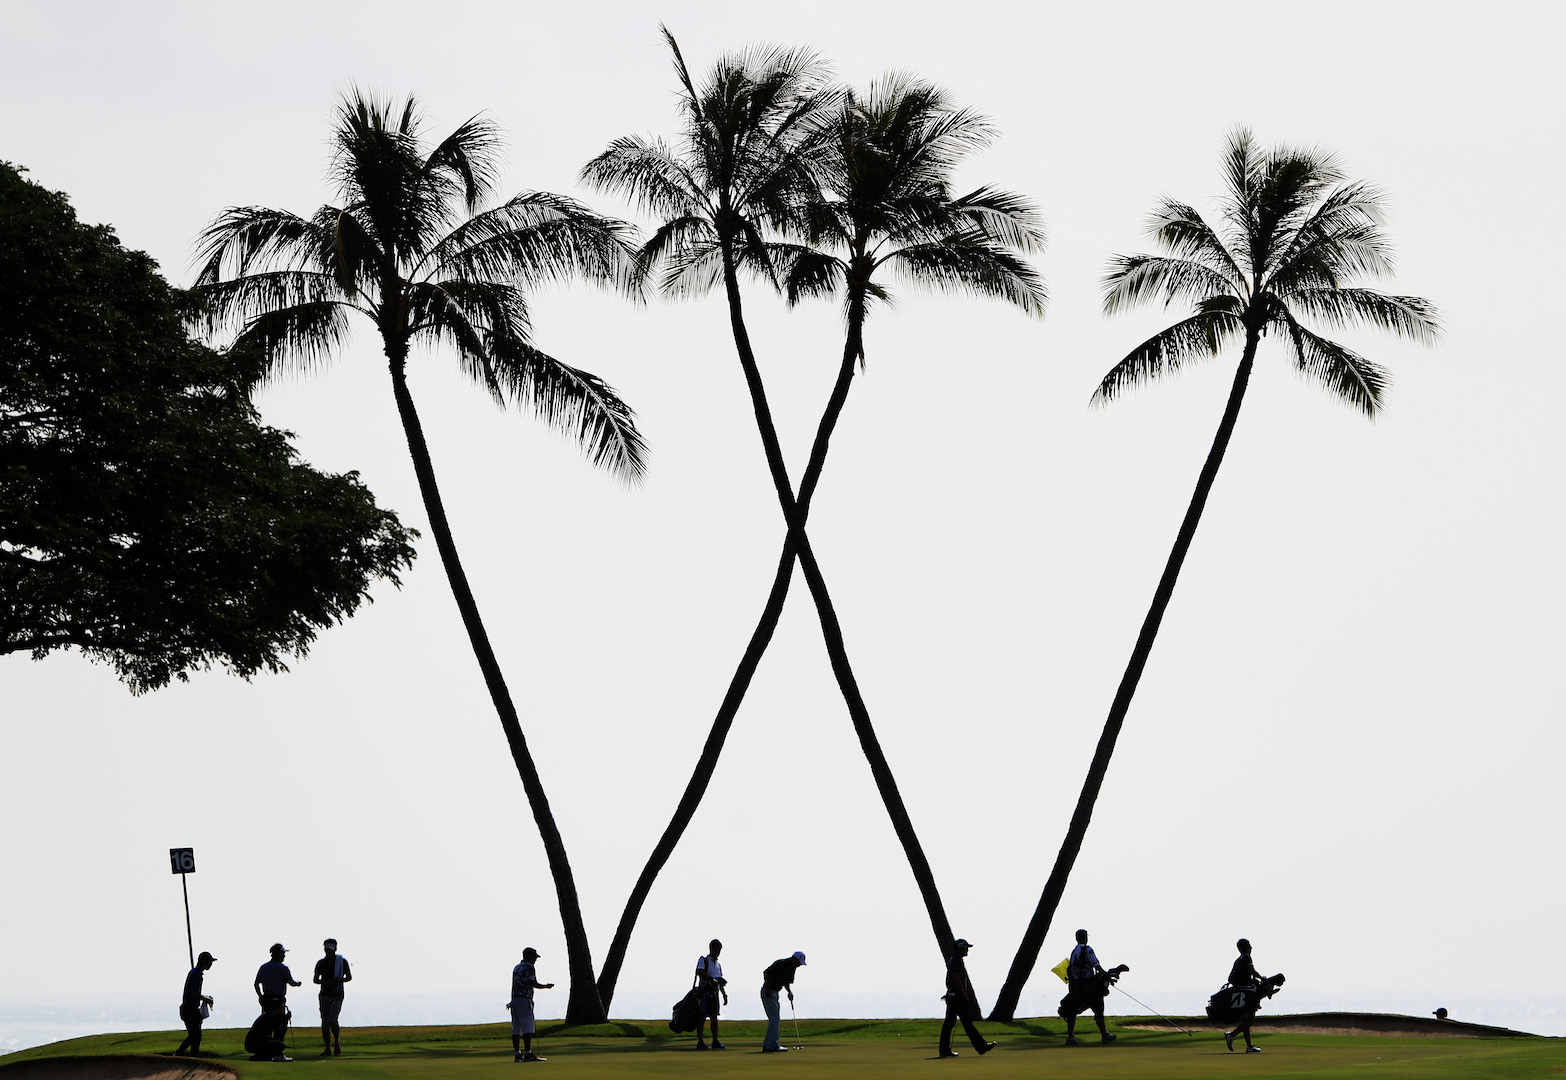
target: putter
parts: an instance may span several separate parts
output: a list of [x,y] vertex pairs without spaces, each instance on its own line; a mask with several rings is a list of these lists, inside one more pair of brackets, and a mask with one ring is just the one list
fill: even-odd
[[796,1035],[796,1043],[790,1048],[797,1051],[804,1049],[800,1040],[799,1028],[794,1003],[792,998],[790,998],[791,1016],[793,1019]]

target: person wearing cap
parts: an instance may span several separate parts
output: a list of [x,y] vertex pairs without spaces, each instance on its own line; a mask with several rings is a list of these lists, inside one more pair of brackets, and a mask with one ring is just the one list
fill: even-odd
[[710,941],[708,953],[698,958],[695,971],[696,984],[702,991],[701,1005],[702,1013],[698,1024],[696,1050],[705,1050],[709,1048],[704,1038],[703,1028],[710,1017],[712,1036],[711,1049],[722,1050],[726,1047],[719,1039],[720,994],[723,1006],[727,1004],[726,983],[719,958],[722,950],[722,942],[715,938]]
[[976,1053],[982,1055],[995,1047],[996,1042],[984,1040],[974,1024],[980,1012],[965,964],[965,958],[972,946],[966,939],[960,938],[953,943],[953,950],[947,962],[944,1000],[946,1004],[946,1013],[940,1033],[938,1055],[941,1059],[959,1056],[951,1047],[951,1035],[959,1019]]
[[531,1044],[535,1027],[533,992],[537,989],[552,989],[555,983],[542,984],[537,981],[535,962],[541,955],[534,949],[530,947],[523,950],[522,961],[513,969],[511,999],[507,1006],[512,1012],[512,1038],[515,1062],[541,1062],[547,1060],[533,1053]]
[[289,1018],[286,1002],[287,988],[303,985],[294,979],[283,959],[288,951],[280,942],[270,947],[271,960],[258,969],[254,984],[262,1012],[246,1037],[245,1048],[252,1053],[252,1060],[291,1061],[284,1051]]
[[271,960],[258,968],[253,987],[264,1010],[269,1006],[286,1007],[286,996],[288,988],[302,986],[301,982],[294,979],[284,960],[288,950],[277,942],[270,949]]
[[199,1053],[202,1039],[202,1025],[205,1018],[202,1007],[210,1009],[215,999],[202,993],[204,975],[216,960],[210,952],[203,951],[187,975],[179,1011],[180,1018],[186,1026],[187,1036],[175,1053],[176,1057],[188,1054],[193,1056]]
[[1091,1010],[1101,1036],[1101,1044],[1113,1043],[1118,1036],[1107,1032],[1105,1024],[1104,1003],[1111,982],[1129,968],[1122,964],[1109,972],[1103,968],[1088,941],[1088,931],[1079,928],[1075,935],[1077,943],[1070,955],[1067,972],[1068,992],[1061,1000],[1058,1013],[1066,1022],[1066,1045],[1080,1045],[1074,1034],[1076,1017],[1085,1010]]
[[795,951],[791,956],[777,960],[764,970],[761,998],[768,1023],[762,1047],[762,1053],[784,1052],[785,1048],[780,1045],[780,1032],[781,1016],[779,992],[786,991],[792,1007],[794,1000],[792,985],[798,968],[806,965],[805,952]]
[[1225,1031],[1224,1036],[1228,1051],[1233,1051],[1235,1037],[1243,1035],[1247,1053],[1260,1053],[1260,1048],[1253,1043],[1251,1031],[1260,1003],[1259,990],[1262,980],[1253,963],[1251,942],[1242,937],[1235,943],[1239,954],[1231,967],[1227,982],[1229,987],[1247,992],[1244,996],[1244,1006],[1240,1011],[1239,1024],[1231,1031]]
[[337,940],[329,937],[323,943],[324,957],[315,964],[313,982],[320,986],[319,1003],[323,1049],[321,1056],[341,1055],[339,1018],[344,998],[344,984],[353,978],[348,961],[337,952]]

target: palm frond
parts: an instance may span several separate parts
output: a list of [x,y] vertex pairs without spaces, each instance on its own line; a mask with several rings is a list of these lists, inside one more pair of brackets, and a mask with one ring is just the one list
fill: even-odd
[[1333,326],[1370,325],[1423,344],[1432,344],[1440,335],[1439,317],[1433,305],[1419,297],[1390,295],[1364,288],[1322,288],[1296,292],[1288,298],[1289,309],[1298,314],[1312,317]]
[[324,303],[343,304],[347,302],[337,284],[329,275],[307,270],[278,270],[251,274],[204,285],[199,290],[203,306],[202,320],[209,333],[217,333],[222,327],[247,323],[258,316],[272,310]]
[[1233,283],[1230,287],[1239,292],[1246,277],[1233,255],[1220,237],[1195,209],[1183,203],[1165,198],[1149,218],[1148,232],[1170,256],[1200,264],[1227,278]]
[[[473,214],[494,189],[498,176],[497,152],[500,142],[499,130],[492,120],[476,114],[462,124],[433,149],[425,160],[424,170],[427,175],[451,177],[460,184],[461,198],[469,214]],[[414,103],[410,95],[409,107]]]
[[601,191],[629,197],[638,208],[663,218],[694,215],[703,212],[711,213],[701,189],[685,164],[676,158],[666,144],[659,140],[644,140],[631,135],[616,140],[603,152],[583,166],[580,175],[582,181]]
[[1343,346],[1306,330],[1291,318],[1285,324],[1297,368],[1306,377],[1319,383],[1341,400],[1374,420],[1383,406],[1383,397],[1390,384],[1390,376],[1386,369],[1360,356]]
[[1103,377],[1091,400],[1093,404],[1106,404],[1134,386],[1178,372],[1190,363],[1217,355],[1227,341],[1244,330],[1240,320],[1228,311],[1203,311],[1165,329],[1135,348]]
[[220,280],[226,275],[244,275],[259,267],[283,266],[308,267],[318,259],[320,251],[331,242],[317,224],[289,212],[259,206],[225,208],[198,236],[196,257],[199,267],[195,285],[202,287]]
[[271,371],[288,370],[309,373],[324,367],[333,353],[344,345],[348,336],[347,308],[337,301],[317,301],[264,311],[248,320],[230,348],[242,352],[253,350],[266,358]]
[[612,388],[594,375],[568,365],[513,337],[492,341],[496,372],[510,394],[523,404],[529,405],[546,425],[564,433],[582,448],[592,466],[605,468],[627,482],[639,483],[646,471],[646,446],[635,424],[635,415]]
[[1111,315],[1143,303],[1160,299],[1165,306],[1181,301],[1198,301],[1214,295],[1230,295],[1237,285],[1211,266],[1189,259],[1147,255],[1113,256],[1101,282],[1103,311]]
[[674,298],[688,298],[706,295],[723,282],[723,270],[721,244],[715,238],[688,244],[673,252],[664,261],[664,271],[659,280],[659,290]]
[[786,302],[793,307],[804,300],[828,296],[835,292],[846,280],[847,268],[843,261],[829,254],[804,245],[775,245],[773,262],[778,268],[783,281]]
[[965,219],[994,241],[1023,253],[1042,252],[1046,239],[1045,228],[1035,205],[1025,197],[987,186],[954,200],[951,205],[952,212]]
[[597,215],[568,197],[546,193],[529,192],[517,195],[500,206],[468,219],[432,248],[427,258],[415,267],[437,275],[474,279],[510,279],[533,285],[580,276],[590,280],[628,284],[634,257],[633,230],[627,223]]
[[918,288],[963,291],[1005,301],[1036,317],[1043,317],[1048,294],[1038,273],[1014,253],[977,235],[965,237],[949,237],[944,242],[904,247],[889,255],[886,260],[904,281]]

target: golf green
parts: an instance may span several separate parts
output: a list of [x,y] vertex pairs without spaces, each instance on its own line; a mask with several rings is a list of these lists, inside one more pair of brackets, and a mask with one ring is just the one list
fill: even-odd
[[295,1029],[289,1042],[293,1063],[251,1062],[241,1050],[242,1030],[209,1030],[200,1060],[167,1056],[183,1032],[100,1035],[23,1050],[0,1059],[0,1080],[226,1080],[230,1069],[242,1080],[279,1080],[286,1074],[304,1072],[318,1080],[509,1080],[524,1070],[566,1077],[702,1077],[717,1080],[748,1080],[775,1075],[831,1080],[966,1075],[994,1080],[1049,1078],[1162,1078],[1247,1077],[1483,1080],[1566,1074],[1566,1045],[1548,1038],[1435,1038],[1283,1033],[1258,1036],[1259,1054],[1230,1053],[1218,1034],[1142,1030],[1114,1024],[1120,1039],[1105,1047],[1095,1037],[1078,1047],[1064,1047],[1059,1022],[1036,1020],[980,1025],[1000,1046],[981,1060],[960,1040],[956,1061],[936,1058],[938,1022],[931,1020],[814,1020],[800,1023],[799,1050],[773,1055],[760,1054],[761,1022],[725,1021],[725,1051],[698,1053],[690,1036],[675,1037],[656,1021],[629,1021],[591,1027],[543,1026],[533,1045],[547,1063],[514,1063],[507,1025],[345,1029],[343,1056],[321,1059],[313,1030]]

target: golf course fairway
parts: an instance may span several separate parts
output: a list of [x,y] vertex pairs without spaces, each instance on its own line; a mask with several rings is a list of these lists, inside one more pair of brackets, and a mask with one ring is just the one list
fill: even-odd
[[[963,1040],[956,1060],[936,1059],[938,1020],[801,1020],[798,1051],[764,1056],[759,1052],[762,1022],[723,1021],[724,1052],[696,1052],[692,1036],[673,1036],[657,1021],[630,1021],[569,1029],[543,1024],[533,1046],[546,1063],[514,1063],[507,1025],[343,1029],[344,1055],[322,1059],[314,1029],[295,1027],[288,1042],[292,1063],[251,1062],[241,1049],[243,1030],[208,1030],[200,1059],[170,1056],[184,1032],[102,1034],[23,1050],[0,1058],[0,1080],[235,1080],[277,1080],[302,1074],[314,1080],[515,1080],[518,1074],[589,1078],[702,1076],[703,1080],[754,1080],[782,1076],[814,1080],[871,1080],[884,1077],[972,1077],[976,1080],[1033,1080],[1037,1078],[1165,1078],[1248,1077],[1478,1080],[1566,1076],[1566,1043],[1552,1038],[1447,1038],[1281,1033],[1258,1035],[1259,1055],[1227,1052],[1221,1035],[1207,1030],[1193,1034],[1133,1029],[1139,1018],[1120,1017],[1110,1023],[1119,1038],[1112,1046],[1099,1045],[1096,1032],[1080,1047],[1065,1047],[1059,1021],[1031,1020],[980,1026],[1000,1046],[980,1060]],[[784,1045],[795,1042],[789,1024]]]

